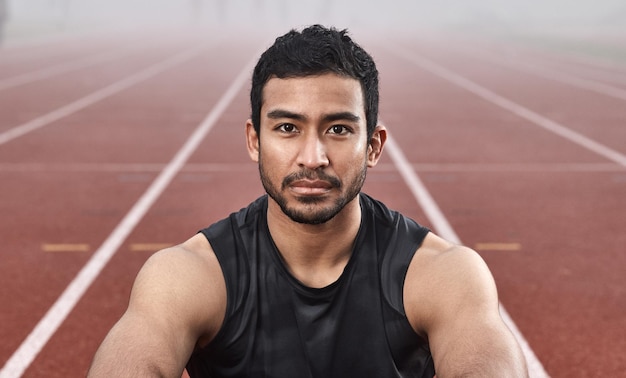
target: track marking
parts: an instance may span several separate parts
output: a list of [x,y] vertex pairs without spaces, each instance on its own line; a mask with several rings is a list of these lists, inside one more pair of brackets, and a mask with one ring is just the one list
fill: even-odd
[[476,243],[474,249],[482,251],[517,251],[521,250],[521,243],[512,243],[492,242]]
[[415,54],[410,53],[403,49],[385,44],[384,46],[390,51],[397,55],[402,57],[425,70],[478,96],[489,102],[509,111],[530,122],[585,148],[621,165],[626,167],[626,155],[610,148],[568,128],[539,114],[489,90],[462,76],[451,71],[446,68]]
[[557,51],[536,46],[527,46],[523,47],[518,45],[515,49],[519,50],[521,49],[523,53],[539,54],[540,59],[548,59],[559,64],[565,64],[570,66],[575,63],[578,67],[581,65],[595,69],[615,71],[621,75],[624,71],[624,65],[614,60],[607,57],[584,55],[574,52],[561,50]]
[[97,54],[72,61],[62,63],[52,66],[0,80],[0,91],[34,82],[35,81],[49,78],[73,71],[85,68],[102,63],[118,59],[127,54],[125,53],[121,54],[118,52],[107,52]]
[[[460,239],[449,223],[437,204],[413,169],[411,165],[388,131],[386,146],[393,161],[408,187],[439,235],[450,242],[458,244],[462,244]],[[504,321],[517,340],[525,356],[531,378],[544,378],[549,376],[510,316],[500,303],[500,312]]]
[[[427,172],[492,172],[496,173],[527,172],[533,173],[542,172],[624,172],[624,168],[614,163],[544,163],[540,164],[530,163],[415,163],[411,165],[416,171]],[[160,172],[166,164],[152,163],[37,163],[0,163],[0,172],[84,172],[139,173]],[[198,173],[227,172],[255,172],[259,169],[256,165],[247,163],[191,163],[185,165],[181,172]],[[389,171],[397,171],[395,165],[388,163],[379,163],[376,167],[376,172]]]
[[[545,56],[531,56],[531,58],[538,58],[542,61],[542,65],[536,64],[537,66],[548,67],[553,70],[557,70],[561,69],[566,72],[577,77],[586,78],[602,83],[608,83],[613,85],[618,84],[626,84],[626,72],[622,72],[614,71],[600,67],[596,67],[587,65],[581,65],[577,62],[564,60],[555,60]],[[512,49],[513,54],[516,54],[515,49]]]
[[0,172],[110,172],[115,173],[122,172],[126,172],[130,173],[135,172],[160,172],[165,166],[165,164],[155,163],[0,163]]
[[34,119],[30,121],[0,133],[0,145],[43,127],[72,114],[135,85],[169,69],[185,62],[200,54],[207,47],[200,45],[183,51],[165,60],[152,65],[132,75],[126,77],[62,107]]
[[159,250],[171,247],[175,244],[172,243],[133,243],[132,245],[131,243],[129,249],[132,251],[151,251],[155,252]]
[[471,163],[459,164],[455,163],[443,164],[425,164],[413,164],[413,168],[419,171],[442,172],[502,172],[506,173],[517,172],[608,172],[624,172],[623,167],[613,163],[544,163],[540,164],[526,163],[493,163],[489,164],[479,163]]
[[[208,133],[219,118],[247,81],[258,55],[254,54],[255,58],[249,62],[233,81],[212,110],[181,148],[98,249],[40,321],[7,362],[0,372],[0,378],[19,378],[63,322],[124,241],[159,197]],[[195,51],[195,49],[179,56],[180,60]]]
[[530,73],[546,79],[563,83],[582,89],[591,91],[611,97],[626,101],[626,90],[591,79],[578,77],[564,72],[534,64],[508,59],[504,60],[499,56],[485,50],[478,52],[467,47],[462,47],[462,49],[480,59],[488,61],[502,66],[506,66],[520,71]]
[[87,252],[91,249],[89,244],[55,244],[45,243],[41,245],[42,251],[47,252]]

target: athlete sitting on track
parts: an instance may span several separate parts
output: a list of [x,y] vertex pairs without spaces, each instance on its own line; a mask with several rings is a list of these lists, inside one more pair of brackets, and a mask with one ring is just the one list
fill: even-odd
[[452,244],[361,192],[367,169],[378,164],[386,139],[386,128],[378,123],[378,73],[372,58],[343,32],[314,25],[300,32],[292,31],[279,38],[261,57],[254,71],[251,94],[252,118],[245,123],[249,156],[258,163],[262,183],[268,195],[207,228],[180,245],[154,254],[140,271],[133,288],[128,309],[103,342],[90,369],[90,377],[134,377],[153,376],[180,377],[186,367],[190,377],[432,377],[436,372],[438,377],[527,377],[524,358],[515,340],[499,315],[497,293],[491,274],[481,258],[470,249]]

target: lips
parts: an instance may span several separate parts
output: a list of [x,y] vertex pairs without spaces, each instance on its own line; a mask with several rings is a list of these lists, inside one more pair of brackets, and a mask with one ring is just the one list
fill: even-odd
[[289,185],[289,188],[296,193],[303,195],[321,195],[327,193],[334,187],[330,182],[321,180],[296,180]]

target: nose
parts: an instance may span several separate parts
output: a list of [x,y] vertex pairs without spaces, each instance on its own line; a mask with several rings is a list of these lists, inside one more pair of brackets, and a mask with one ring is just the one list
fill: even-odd
[[327,166],[329,162],[326,152],[326,146],[317,134],[310,134],[303,138],[303,143],[298,154],[297,164],[301,167],[305,167],[312,170]]

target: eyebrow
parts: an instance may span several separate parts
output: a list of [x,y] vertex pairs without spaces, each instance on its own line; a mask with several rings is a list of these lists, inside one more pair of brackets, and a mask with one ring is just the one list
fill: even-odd
[[301,121],[306,120],[305,116],[301,114],[285,110],[280,109],[276,109],[271,111],[267,113],[268,118],[273,119],[277,119],[284,118],[293,119]]
[[341,121],[341,120],[345,121],[354,122],[354,123],[359,122],[361,118],[357,115],[350,112],[339,112],[337,113],[333,113],[326,115],[323,117],[324,121],[328,122]]
[[[357,122],[361,120],[359,116],[350,112],[338,112],[328,114],[323,116],[323,121],[328,122],[340,121],[341,120],[352,122]],[[277,109],[271,111],[267,113],[268,118],[273,119],[287,118],[302,121],[306,120],[307,118],[305,115],[281,109]]]

